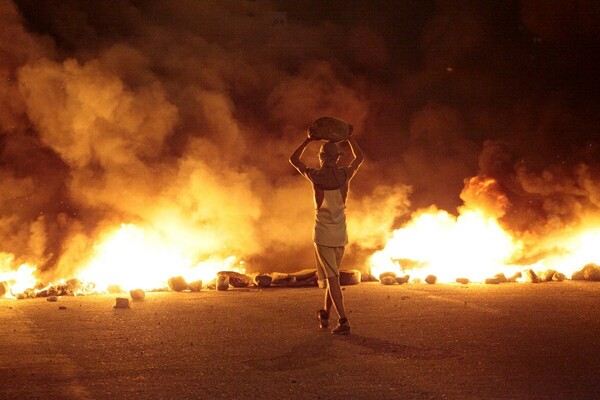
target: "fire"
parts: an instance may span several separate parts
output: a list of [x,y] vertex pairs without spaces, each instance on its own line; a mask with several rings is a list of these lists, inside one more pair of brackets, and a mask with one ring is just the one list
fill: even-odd
[[84,282],[93,282],[99,291],[106,291],[111,284],[117,286],[124,290],[129,290],[137,288],[148,289],[155,289],[166,288],[168,279],[175,276],[182,276],[189,282],[200,280],[207,282],[214,278],[219,270],[231,270],[243,272],[242,263],[237,261],[236,257],[232,256],[225,258],[211,258],[201,261],[194,261],[194,254],[188,253],[172,239],[166,237],[159,232],[148,228],[144,229],[132,224],[123,224],[120,228],[109,233],[94,249],[94,255],[90,263],[82,269],[77,278]]
[[600,248],[598,245],[600,242],[600,228],[596,226],[590,226],[578,229],[574,232],[569,232],[549,238],[541,245],[549,254],[535,264],[540,270],[549,269],[554,269],[562,272],[569,276],[589,263],[600,265]]
[[514,266],[510,265],[510,260],[521,248],[521,243],[502,229],[494,217],[485,215],[482,210],[467,210],[457,217],[433,207],[416,214],[410,222],[403,227],[393,232],[393,236],[382,250],[375,253],[371,258],[371,273],[378,277],[381,272],[389,271],[421,278],[431,274],[436,275],[440,282],[451,282],[460,277],[466,277],[473,281],[481,281],[500,272],[506,273],[514,270]]
[[28,289],[34,287],[36,283],[35,272],[37,268],[35,266],[25,263],[20,265],[16,270],[12,270],[12,266],[14,263],[14,257],[12,254],[4,253],[0,253],[0,284],[4,282],[6,286],[4,296],[9,297],[14,297]]

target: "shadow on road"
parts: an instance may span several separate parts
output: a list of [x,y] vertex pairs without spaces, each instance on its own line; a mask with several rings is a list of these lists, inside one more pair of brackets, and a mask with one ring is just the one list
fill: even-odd
[[383,355],[406,359],[427,360],[433,360],[450,358],[454,355],[447,349],[420,347],[397,343],[388,340],[353,334],[339,337],[325,332],[310,339],[297,344],[288,351],[273,357],[247,360],[245,364],[252,368],[266,371],[289,370],[312,368],[316,365],[331,359],[340,349],[334,345],[338,343],[345,343],[361,348],[356,354],[363,355]]
[[358,354],[369,355],[374,355],[379,354],[408,359],[431,360],[450,358],[454,355],[447,349],[432,348],[412,346],[398,343],[383,339],[363,336],[361,335],[351,334],[343,337],[344,342],[363,348]]

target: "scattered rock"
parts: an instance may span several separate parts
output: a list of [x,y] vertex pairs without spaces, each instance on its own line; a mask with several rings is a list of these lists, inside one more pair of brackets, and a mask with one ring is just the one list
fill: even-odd
[[186,280],[181,276],[177,276],[170,278],[168,281],[168,285],[171,290],[177,292],[181,292],[181,291],[189,289],[189,286]]
[[302,287],[313,286],[317,285],[317,281],[318,279],[316,274],[316,270],[315,269],[315,273],[303,279],[299,279],[298,277],[293,276],[289,277],[291,278],[287,285],[290,287]]
[[340,270],[340,283],[342,286],[351,285],[356,285],[360,283],[361,281],[361,272],[358,270]]
[[117,297],[115,306],[113,308],[121,309],[130,308],[129,304],[129,300],[130,299],[126,298]]
[[66,286],[66,290],[74,294],[78,292],[83,289],[83,283],[78,279],[75,278],[67,280],[65,286]]
[[464,284],[469,284],[470,282],[471,281],[467,278],[457,278],[456,281],[457,283]]
[[376,277],[369,273],[362,273],[361,278],[361,282],[377,282],[378,280]]
[[216,289],[220,291],[224,291],[228,290],[229,286],[229,276],[225,275],[217,275]]
[[589,264],[588,264],[582,269],[585,280],[592,281],[600,281],[600,266],[599,266],[595,264],[591,263]]
[[425,278],[425,282],[428,284],[435,284],[437,281],[437,277],[434,275],[429,275]]
[[565,274],[558,272],[557,272],[553,275],[552,279],[553,281],[558,282],[562,282],[566,280],[566,278]]
[[289,274],[286,273],[274,272],[270,274],[270,275],[272,279],[272,285],[283,286],[289,286],[289,282],[293,279]]
[[382,284],[386,285],[390,285],[397,284],[396,277],[394,276],[387,275],[385,276],[380,276],[380,280]]
[[580,271],[576,271],[572,274],[571,279],[577,281],[585,280],[585,278],[583,270],[578,270]]
[[397,277],[396,278],[396,282],[399,284],[405,284],[409,282],[410,276],[411,275],[403,275],[405,276]]
[[504,273],[497,273],[499,274],[494,275],[493,279],[494,278],[498,279],[499,283],[506,283],[508,280]]
[[2,297],[6,294],[8,287],[8,286],[7,282],[3,281],[4,282],[0,282],[0,297]]
[[552,269],[550,269],[545,271],[541,274],[540,279],[543,282],[549,282],[553,280],[553,278],[557,271]]
[[58,297],[56,296],[50,296],[45,299],[50,302],[54,302],[58,301]]
[[201,280],[196,280],[196,281],[189,283],[189,287],[190,291],[194,292],[198,292],[202,290],[203,285],[203,281]]
[[297,281],[303,281],[308,280],[316,276],[317,272],[317,270],[313,268],[314,269],[306,269],[292,273],[288,275],[293,278]]
[[539,279],[537,275],[532,269],[527,269],[529,270],[524,271],[524,277],[526,282],[533,283],[538,283],[539,281]]
[[66,306],[62,305],[57,308],[60,310],[65,310],[68,308]]
[[248,287],[252,283],[252,279],[250,277],[240,273],[232,271],[221,271],[216,275],[225,275],[229,277],[229,284],[234,287],[239,288]]
[[144,290],[140,289],[133,289],[135,290],[130,290],[130,295],[133,300],[142,300],[145,298],[145,294]]
[[514,273],[514,274],[507,278],[507,282],[515,282],[522,277],[522,273],[519,271],[518,271]]
[[485,283],[488,284],[500,284],[501,282],[499,278],[495,277],[491,278],[489,278],[485,279]]
[[395,279],[397,277],[396,273],[392,272],[384,272],[379,275],[379,280],[381,281],[386,277],[391,277]]
[[273,280],[273,279],[270,275],[264,274],[258,274],[254,279],[255,285],[262,288],[266,288],[270,286]]

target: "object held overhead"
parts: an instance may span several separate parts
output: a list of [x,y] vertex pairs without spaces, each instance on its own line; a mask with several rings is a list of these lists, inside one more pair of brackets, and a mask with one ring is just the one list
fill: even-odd
[[343,141],[348,139],[352,132],[353,126],[347,122],[337,118],[329,116],[324,116],[313,121],[308,128],[308,134],[310,138],[335,142]]

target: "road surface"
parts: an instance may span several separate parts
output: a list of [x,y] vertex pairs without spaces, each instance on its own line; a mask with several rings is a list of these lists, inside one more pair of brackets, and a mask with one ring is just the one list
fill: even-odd
[[143,301],[131,302],[130,309],[114,309],[116,294],[61,298],[55,303],[42,298],[22,300],[0,299],[0,399],[371,399],[600,399],[600,283],[567,281],[535,284],[467,285],[436,285],[418,284],[386,286],[374,282],[344,287],[352,334],[343,338],[319,330],[315,315],[322,302],[323,290],[316,288],[233,289],[226,292],[206,291],[195,293],[148,293]]

